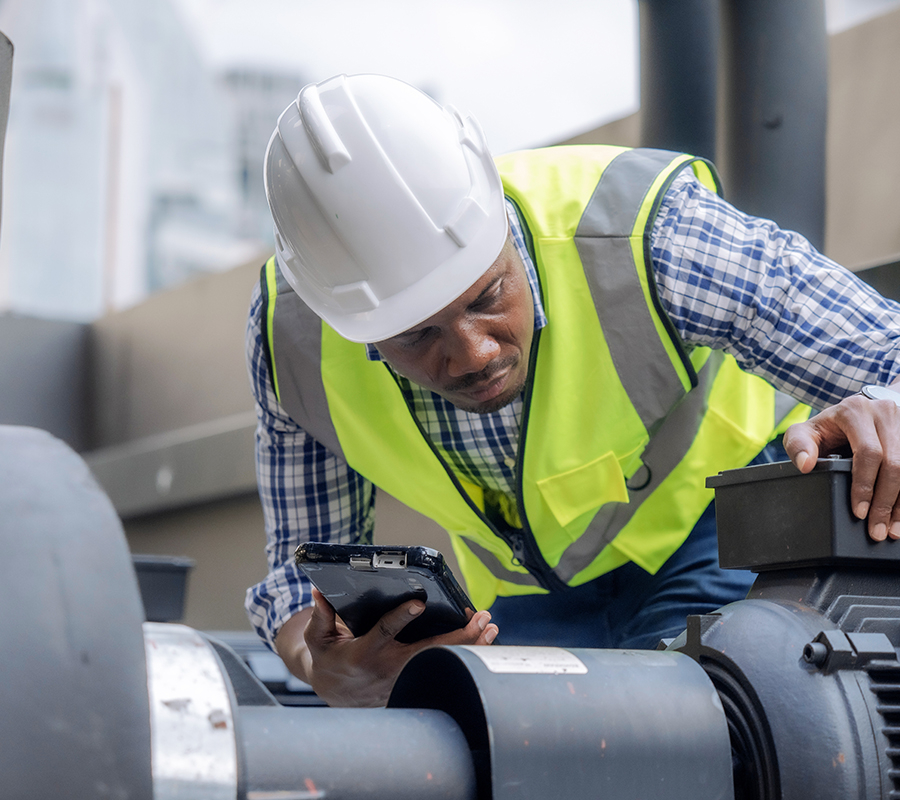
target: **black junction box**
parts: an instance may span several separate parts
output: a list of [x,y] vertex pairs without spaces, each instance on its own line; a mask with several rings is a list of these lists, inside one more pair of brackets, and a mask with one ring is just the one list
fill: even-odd
[[873,541],[868,535],[866,522],[855,517],[851,511],[850,496],[852,458],[820,458],[811,473],[803,474],[788,461],[724,471],[707,479],[706,486],[714,489],[720,566],[724,568],[745,569],[756,571],[815,566],[881,566],[900,569],[900,540]]

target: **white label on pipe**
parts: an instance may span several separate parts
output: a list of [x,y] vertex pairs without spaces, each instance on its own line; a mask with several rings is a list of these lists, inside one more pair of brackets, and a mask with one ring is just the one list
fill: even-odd
[[475,654],[487,667],[492,673],[505,674],[517,673],[524,674],[584,674],[588,672],[586,665],[576,656],[563,648],[505,646],[463,646],[468,650]]

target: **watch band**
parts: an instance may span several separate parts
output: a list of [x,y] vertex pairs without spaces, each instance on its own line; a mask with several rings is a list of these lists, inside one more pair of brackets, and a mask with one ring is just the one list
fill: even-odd
[[900,408],[900,392],[884,387],[872,385],[868,385],[861,389],[860,394],[870,399],[885,399],[893,401]]

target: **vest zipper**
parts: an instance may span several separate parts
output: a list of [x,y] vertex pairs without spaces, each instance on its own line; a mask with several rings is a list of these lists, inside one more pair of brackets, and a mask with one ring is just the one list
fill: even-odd
[[[524,567],[535,579],[541,587],[549,591],[558,591],[567,586],[552,571],[540,552],[536,542],[528,527],[523,508],[520,472],[522,445],[521,438],[517,456],[516,499],[524,526],[522,532],[511,531],[505,534],[491,522],[463,488],[454,472],[427,435],[415,414],[408,400],[398,377],[385,362],[386,368],[397,384],[409,412],[419,432],[447,474],[458,493],[471,509],[488,528],[492,533],[506,543],[512,550],[515,562]],[[529,378],[527,384],[525,401],[523,405],[523,422],[527,417],[527,407],[531,382],[530,375],[537,348],[534,340],[529,360]]]
[[[516,534],[516,541],[513,546],[514,553],[520,562],[536,579],[543,588],[550,592],[559,592],[568,588],[567,584],[559,578],[543,557],[528,520],[524,502],[523,481],[523,469],[524,455],[539,343],[543,329],[539,329],[534,332],[529,355],[528,370],[523,400],[522,420],[516,458],[515,495],[522,526],[522,534]],[[531,230],[519,205],[513,200],[508,198],[513,205],[520,222],[527,250],[534,266],[539,292],[543,298],[543,290]],[[516,546],[522,552],[523,556],[516,555]]]
[[559,578],[544,558],[528,521],[524,500],[523,483],[523,464],[538,348],[541,330],[535,331],[529,356],[528,375],[524,391],[522,418],[516,458],[515,495],[522,527],[521,533],[514,534],[513,551],[516,558],[538,581],[543,588],[551,592],[559,592],[568,588],[567,584]]
[[511,548],[514,556],[513,561],[519,566],[524,566],[527,561],[527,556],[525,543],[522,535],[514,532],[507,537],[510,541]]

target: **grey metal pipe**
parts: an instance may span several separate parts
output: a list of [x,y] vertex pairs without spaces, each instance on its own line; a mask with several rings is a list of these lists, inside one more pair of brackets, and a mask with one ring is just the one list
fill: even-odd
[[731,0],[722,6],[722,31],[724,130],[723,155],[719,160],[730,200],[747,213],[774,219],[780,226],[803,233],[818,249],[824,245],[825,195],[825,145],[827,102],[827,40],[823,0]]
[[467,742],[458,725],[445,712],[429,710],[310,708],[282,708],[241,706],[238,710],[238,737],[244,760],[246,800],[340,798],[344,800],[387,798],[394,800],[475,800],[475,769]]
[[343,709],[280,706],[227,645],[185,626],[147,622],[143,627],[146,646],[151,719],[153,788],[155,800],[317,800],[321,798],[348,800],[381,797],[403,800],[472,800],[476,797],[475,769],[467,740],[457,723],[441,710]]
[[486,647],[433,647],[412,657],[398,678],[389,701],[389,708],[442,709],[457,721],[470,744],[479,784],[479,796],[498,800],[543,800],[547,798],[639,798],[661,800],[726,800],[733,797],[731,750],[725,714],[709,679],[697,662],[667,652],[498,646]]
[[713,160],[715,156],[716,132],[716,69],[719,17],[717,0],[639,0],[640,47],[641,145],[686,152]]

